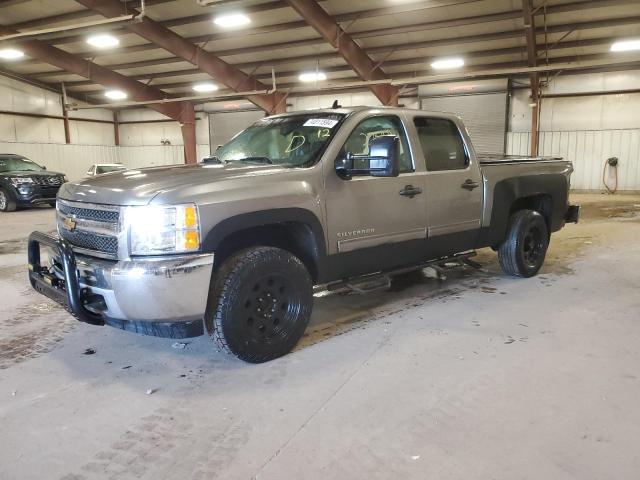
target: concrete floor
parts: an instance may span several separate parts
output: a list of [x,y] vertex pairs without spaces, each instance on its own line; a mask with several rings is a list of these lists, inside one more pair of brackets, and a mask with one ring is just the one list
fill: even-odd
[[[572,199],[584,205],[583,220],[553,236],[547,263],[539,277],[526,280],[508,278],[500,273],[493,251],[480,251],[479,259],[486,271],[459,269],[444,282],[415,276],[396,281],[391,292],[363,296],[339,295],[317,299],[311,328],[294,353],[264,365],[249,365],[215,352],[206,337],[193,340],[183,349],[172,348],[173,341],[139,336],[109,328],[81,325],[28,287],[25,270],[25,235],[34,228],[53,229],[53,210],[43,209],[0,215],[0,439],[0,479],[133,479],[284,479],[387,479],[391,478],[450,479],[637,479],[640,474],[640,294],[640,197],[590,195]],[[97,350],[92,356],[82,354],[88,347]]]

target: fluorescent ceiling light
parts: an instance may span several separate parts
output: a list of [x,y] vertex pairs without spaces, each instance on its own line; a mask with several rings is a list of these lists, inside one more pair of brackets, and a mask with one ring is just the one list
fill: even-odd
[[110,91],[106,91],[104,95],[108,98],[112,100],[121,100],[127,98],[127,94],[125,92],[118,90],[108,90]]
[[20,58],[24,56],[24,53],[22,51],[15,49],[9,48],[7,49],[1,49],[0,52],[0,58],[10,60],[16,59]]
[[636,40],[631,40],[619,41],[612,44],[611,49],[612,52],[624,52],[629,51],[640,50],[640,39],[634,39]]
[[214,19],[214,23],[219,26],[227,28],[236,27],[246,25],[250,23],[251,21],[249,17],[241,13],[235,13],[231,14],[221,15]]
[[327,77],[325,73],[321,72],[304,72],[299,75],[299,80],[303,82],[323,81],[327,79]]
[[100,48],[108,48],[117,46],[119,43],[119,39],[112,35],[108,34],[99,34],[91,36],[87,39],[87,43],[95,47]]
[[199,83],[192,86],[192,89],[197,92],[209,92],[216,91],[218,90],[218,86],[212,83],[208,82],[203,82],[205,83]]
[[443,59],[435,60],[431,65],[432,68],[440,70],[441,69],[448,69],[459,68],[464,66],[464,60],[461,58],[445,58]]

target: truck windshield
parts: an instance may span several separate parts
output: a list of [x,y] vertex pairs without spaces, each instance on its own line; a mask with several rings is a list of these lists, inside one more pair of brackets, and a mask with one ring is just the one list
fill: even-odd
[[308,167],[315,163],[337,130],[345,115],[337,113],[314,113],[262,119],[237,135],[226,144],[218,148],[215,155],[220,162],[224,163],[237,162],[270,164],[287,167]]
[[8,156],[0,156],[0,172],[25,171],[41,171],[44,169],[35,163],[23,157],[12,155]]

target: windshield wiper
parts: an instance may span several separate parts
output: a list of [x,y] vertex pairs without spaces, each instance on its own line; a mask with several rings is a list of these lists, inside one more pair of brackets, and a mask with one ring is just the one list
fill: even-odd
[[256,157],[247,157],[237,160],[238,161],[254,163],[273,164],[273,162],[270,158],[266,157],[254,156]]

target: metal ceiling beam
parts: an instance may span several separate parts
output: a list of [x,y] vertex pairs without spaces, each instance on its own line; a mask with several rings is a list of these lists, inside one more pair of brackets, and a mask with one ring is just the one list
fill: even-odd
[[[529,67],[537,67],[537,46],[535,20],[533,13],[533,9],[532,0],[522,0],[522,9],[527,51],[527,62]],[[530,155],[534,156],[538,155],[539,133],[540,99],[540,82],[538,72],[530,73],[531,96],[533,108],[531,110],[532,121]]]
[[[92,81],[111,88],[122,89],[132,98],[139,101],[152,100],[162,101],[167,98],[167,94],[156,88],[144,84],[101,66],[83,59],[52,46],[37,40],[29,40],[22,43],[21,47],[27,55],[41,60],[64,70],[89,79]],[[193,106],[190,102],[166,103],[151,104],[149,108],[180,122],[183,136],[185,140],[185,158],[188,164],[197,161],[195,154],[195,142],[192,149],[186,142],[195,132],[195,116]],[[0,26],[0,34],[6,34],[15,33],[11,29]]]
[[[129,30],[167,50],[176,56],[194,65],[234,91],[259,90],[268,91],[269,87],[256,79],[222,60],[213,53],[202,49],[148,17],[144,17],[140,22],[132,23],[124,26]],[[118,0],[75,0],[80,4],[106,17],[116,17],[126,13],[139,13],[134,9],[128,9]],[[249,100],[270,114],[286,112],[286,95],[276,92],[267,94],[261,95],[252,95]]]
[[[422,42],[418,42],[381,46],[367,49],[367,54],[383,54],[410,49],[441,47],[453,46],[468,43],[473,43],[498,40],[522,38],[522,30],[515,30],[511,31],[491,33],[462,37],[438,39]],[[340,57],[335,53],[325,53],[304,56],[267,59],[262,59],[256,62],[248,62],[235,65],[235,68],[253,70],[262,66],[275,67],[293,63],[309,62],[314,64],[318,61],[331,60]],[[640,23],[640,16],[594,21],[565,25],[556,25],[547,27],[547,33],[562,33],[573,30],[577,31],[596,28],[608,28],[626,25],[635,25]],[[141,68],[147,66],[168,64],[183,61],[172,57],[168,58],[141,62],[132,62],[107,66],[115,70],[123,70],[131,68]],[[199,72],[192,70],[170,70],[162,72],[133,75],[132,78],[139,79],[157,79],[196,73]],[[49,71],[30,74],[35,78],[43,79],[62,75],[64,73],[57,71]],[[70,81],[67,85],[87,85],[89,82],[78,82]],[[222,56],[231,52],[228,50],[217,53]],[[538,28],[535,33],[544,33],[544,29]]]
[[[470,2],[444,2],[438,3],[421,1],[407,4],[335,15],[335,20],[339,23],[349,22],[361,19],[387,15],[403,11],[417,11],[446,6],[452,6],[463,5]],[[305,21],[295,21],[271,25],[250,28],[216,34],[196,36],[188,39],[194,43],[212,41],[252,35],[278,32],[309,27]],[[547,6],[547,14],[571,12],[594,8],[603,8],[631,4],[636,4],[637,0],[600,0],[596,3],[592,0],[580,0],[571,3]],[[158,22],[167,27],[183,26],[202,21],[212,18],[208,13],[207,16],[200,15],[184,17]],[[56,39],[52,42],[57,45],[69,43],[80,42],[85,39],[80,36],[75,35]],[[259,6],[266,10],[272,10],[277,7],[265,8],[261,6],[268,6],[272,4],[285,5],[286,1],[278,1],[265,4],[250,6],[243,10],[252,14]],[[152,43],[138,46],[144,50],[154,48]],[[25,23],[11,25],[10,27],[20,31]],[[521,10],[512,11],[516,18],[521,18]],[[126,33],[120,29],[112,30],[113,34]],[[156,4],[173,0],[155,0]],[[351,35],[355,38],[359,38],[357,32]],[[130,6],[137,8],[133,1]],[[542,14],[538,10],[535,15]],[[52,19],[51,24],[55,17],[47,17]],[[49,19],[45,18],[43,22]],[[394,13],[392,9],[396,9]]]
[[[481,0],[431,0],[427,2],[420,0],[391,7],[387,7],[341,14],[335,17],[338,22],[350,22],[361,19],[389,15],[394,13],[426,10],[441,7],[447,7],[474,3]],[[211,34],[208,39],[202,41],[210,41],[224,38],[243,37],[250,35],[283,31],[289,31],[293,29],[307,28],[308,24],[304,20],[279,24],[229,31],[219,35]],[[179,27],[206,21],[210,21],[212,17],[211,13],[203,14],[159,21],[164,27]],[[277,1],[243,7],[243,12],[248,14],[288,7],[286,1]],[[72,43],[81,41],[84,39],[76,35],[62,37],[55,40],[56,44]],[[125,33],[120,29],[113,29],[112,34]],[[628,0],[616,0],[620,1],[630,1]]]
[[[522,46],[520,47],[512,47],[488,50],[482,50],[465,53],[465,59],[470,60],[485,58],[491,58],[503,55],[519,55],[526,59],[526,47]],[[555,48],[556,51],[566,49],[592,46],[607,46],[617,39],[617,37],[606,37],[592,39],[567,41],[558,43]],[[421,56],[392,60],[388,60],[384,63],[386,67],[397,67],[413,65],[428,65],[431,59],[428,57]],[[181,88],[190,88],[194,82],[174,82],[172,83],[155,83],[156,88],[164,89]],[[323,68],[324,73],[339,73],[352,71],[350,67],[339,65],[341,66],[327,67]],[[278,83],[282,83],[282,78],[291,77],[298,75],[298,70],[289,70],[285,71],[276,71],[276,75],[280,79]],[[77,94],[92,95],[100,93],[98,90],[76,90]],[[271,73],[254,75],[259,79],[267,80],[271,77]],[[196,69],[179,72],[191,74],[196,74],[200,71]],[[70,83],[66,83],[67,87],[77,87],[81,85]],[[540,44],[537,49],[544,48],[544,45]],[[176,77],[177,72],[173,72]],[[284,83],[280,86],[284,87]]]
[[[334,47],[337,51],[353,69],[361,79],[366,81],[388,79],[384,72],[338,24],[328,13],[313,0],[287,0],[294,10],[329,43]],[[397,105],[398,97],[398,89],[394,87],[385,85],[372,85],[371,90],[383,105]]]

